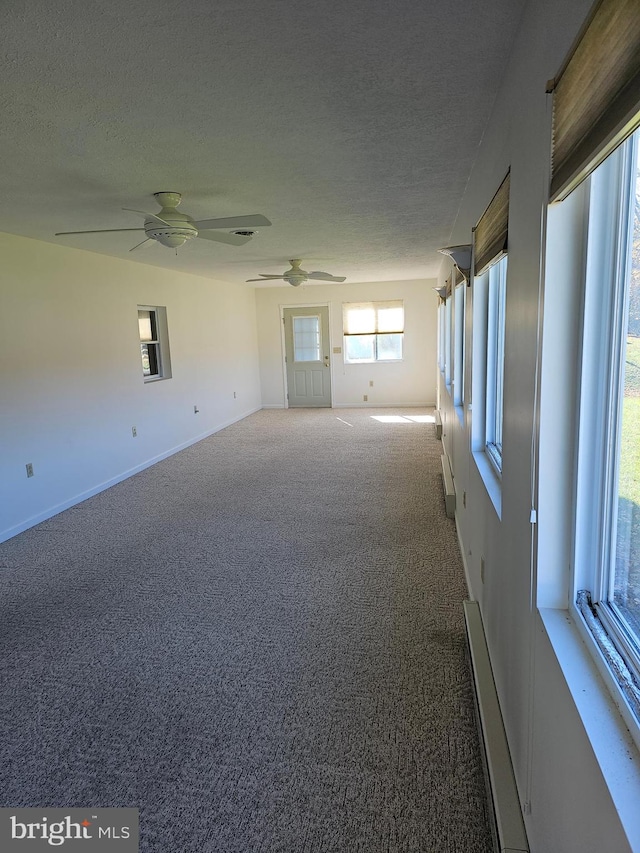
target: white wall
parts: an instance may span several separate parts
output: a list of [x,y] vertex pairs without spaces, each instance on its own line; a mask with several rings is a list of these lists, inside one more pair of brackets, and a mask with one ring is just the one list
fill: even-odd
[[[551,100],[545,93],[546,84],[558,71],[592,6],[591,0],[530,0],[450,239],[451,245],[471,243],[471,231],[507,172],[511,170],[505,358],[503,470],[499,501],[492,501],[471,448],[474,411],[468,398],[462,419],[454,407],[442,375],[438,374],[438,397],[444,424],[444,445],[452,461],[458,498],[456,519],[473,597],[479,600],[530,844],[533,853],[580,853],[640,850],[640,819],[624,807],[624,789],[640,802],[638,750],[627,748],[625,765],[613,769],[599,761],[592,732],[568,679],[582,646],[579,635],[568,629],[561,649],[548,634],[536,607],[566,607],[572,512],[571,469],[576,447],[574,394],[577,368],[575,310],[579,305],[579,293],[563,291],[576,277],[575,263],[566,275],[556,269],[544,288],[545,229],[549,179]],[[567,326],[544,322],[548,347],[556,343],[558,360],[539,358],[538,336],[543,311],[563,312]],[[539,438],[542,476],[538,510],[543,532],[539,540],[529,515],[537,499],[537,462]],[[467,354],[471,354],[474,337],[471,287],[467,318]],[[542,377],[542,435],[536,398],[537,369]],[[617,720],[612,727],[611,744],[625,733]],[[439,282],[443,284],[451,266],[444,260]],[[562,258],[562,248],[552,239],[554,258]],[[592,666],[596,690],[605,690]],[[466,388],[470,387],[471,367],[468,361]],[[536,548],[544,563],[536,562]]]
[[[265,407],[283,407],[287,398],[283,369],[282,307],[301,305],[329,305],[331,349],[343,346],[342,303],[349,302],[403,299],[405,310],[404,358],[402,362],[373,364],[344,364],[343,353],[331,355],[332,406],[405,406],[434,405],[436,398],[436,386],[433,366],[436,360],[437,326],[437,297],[433,289],[436,280],[423,280],[339,285],[263,288],[256,290],[262,400]],[[367,394],[368,402],[362,400]]]
[[[261,407],[254,290],[0,233],[0,409],[0,541],[178,449]],[[145,384],[142,377],[137,322],[137,304],[166,305],[173,378]],[[27,479],[25,464],[33,463],[35,477]],[[131,437],[134,424],[138,438]]]

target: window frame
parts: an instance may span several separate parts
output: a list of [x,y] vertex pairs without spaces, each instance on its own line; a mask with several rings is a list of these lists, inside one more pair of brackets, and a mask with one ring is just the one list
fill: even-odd
[[487,339],[485,381],[485,412],[484,449],[498,476],[502,476],[504,393],[504,366],[506,323],[506,302],[508,255],[505,254],[487,269]]
[[[586,263],[578,396],[578,448],[575,477],[576,509],[573,536],[573,564],[570,609],[592,649],[599,669],[610,689],[636,743],[640,748],[640,721],[627,701],[625,679],[615,675],[611,660],[604,647],[610,642],[640,684],[640,634],[635,634],[612,601],[617,537],[617,511],[624,372],[626,348],[634,202],[640,133],[636,133],[611,154],[588,178]],[[578,601],[583,590],[589,590],[596,624],[584,616]]]
[[465,342],[466,284],[464,279],[456,285],[452,296],[454,301],[453,310],[453,398],[454,406],[463,407],[464,403],[465,384],[464,380],[466,347]]
[[[343,330],[344,364],[367,364],[384,363],[395,364],[404,361],[404,349],[405,317],[404,300],[381,300],[362,302],[351,302],[342,304],[343,316]],[[348,324],[347,316],[349,311],[359,308],[374,311],[374,330],[370,332],[347,332]],[[402,308],[402,329],[391,331],[379,331],[379,325],[378,312],[386,308]],[[361,358],[355,359],[349,357],[349,339],[357,337],[372,337],[373,358]],[[378,350],[379,338],[391,335],[398,336],[400,340],[401,357],[397,358],[378,358]]]
[[[171,363],[169,347],[166,307],[160,306],[143,305],[139,304],[137,308],[138,314],[138,334],[141,358],[143,367],[142,373],[144,384],[151,383],[171,378]],[[144,371],[144,347],[154,346],[156,366],[156,372],[147,374]],[[140,312],[149,312],[150,318],[151,340],[143,339],[140,321]]]
[[452,369],[452,323],[453,319],[452,314],[452,306],[453,302],[451,294],[448,294],[444,306],[444,330],[445,334],[444,347],[444,354],[445,358],[444,371],[445,385],[451,395]]
[[443,376],[445,372],[446,357],[445,350],[445,333],[446,311],[445,299],[439,299],[438,312],[439,342],[439,369]]

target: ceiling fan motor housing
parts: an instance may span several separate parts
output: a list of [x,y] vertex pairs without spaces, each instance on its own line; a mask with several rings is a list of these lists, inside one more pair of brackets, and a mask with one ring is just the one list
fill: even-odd
[[162,245],[171,248],[177,248],[181,246],[188,240],[198,236],[198,231],[191,217],[176,210],[181,201],[181,194],[176,192],[156,192],[154,196],[163,209],[156,215],[166,222],[166,226],[159,224],[157,220],[147,219],[144,225],[146,237],[159,241]]
[[154,239],[163,245],[172,248],[176,248],[181,246],[189,239],[197,237],[198,233],[197,228],[187,221],[180,222],[175,225],[171,222],[171,218],[168,219],[164,211],[158,215],[162,218],[167,220],[170,224],[166,226],[162,226],[152,220],[145,220],[145,233],[148,238]]

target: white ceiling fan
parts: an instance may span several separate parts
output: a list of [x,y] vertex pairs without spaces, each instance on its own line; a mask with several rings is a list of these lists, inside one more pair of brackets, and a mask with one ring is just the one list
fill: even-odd
[[[265,216],[258,214],[195,221],[189,215],[176,211],[181,201],[181,194],[176,192],[158,192],[153,194],[161,208],[158,215],[128,208],[122,209],[145,216],[144,226],[139,228],[104,229],[85,231],[57,232],[55,236],[121,232],[144,232],[146,236],[144,240],[134,246],[130,251],[157,242],[167,247],[176,249],[192,238],[199,238],[221,243],[238,246],[248,242],[253,236],[253,228],[261,226],[270,226],[271,222]],[[239,229],[231,233],[226,233],[219,229]]]
[[281,279],[296,287],[309,280],[327,281],[340,283],[346,281],[345,277],[334,276],[325,272],[319,271],[313,271],[309,272],[301,268],[302,259],[292,259],[288,262],[291,264],[291,268],[280,275],[264,274],[260,274],[261,278],[247,280],[248,282]]

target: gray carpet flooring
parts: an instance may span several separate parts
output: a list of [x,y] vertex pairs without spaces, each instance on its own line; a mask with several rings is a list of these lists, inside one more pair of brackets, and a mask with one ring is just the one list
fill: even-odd
[[142,851],[153,853],[490,853],[492,846],[464,635],[462,603],[466,591],[454,523],[445,517],[439,461],[441,449],[432,424],[409,419],[427,410],[323,410],[262,411],[0,545],[1,627],[0,804],[4,806],[139,807]]

